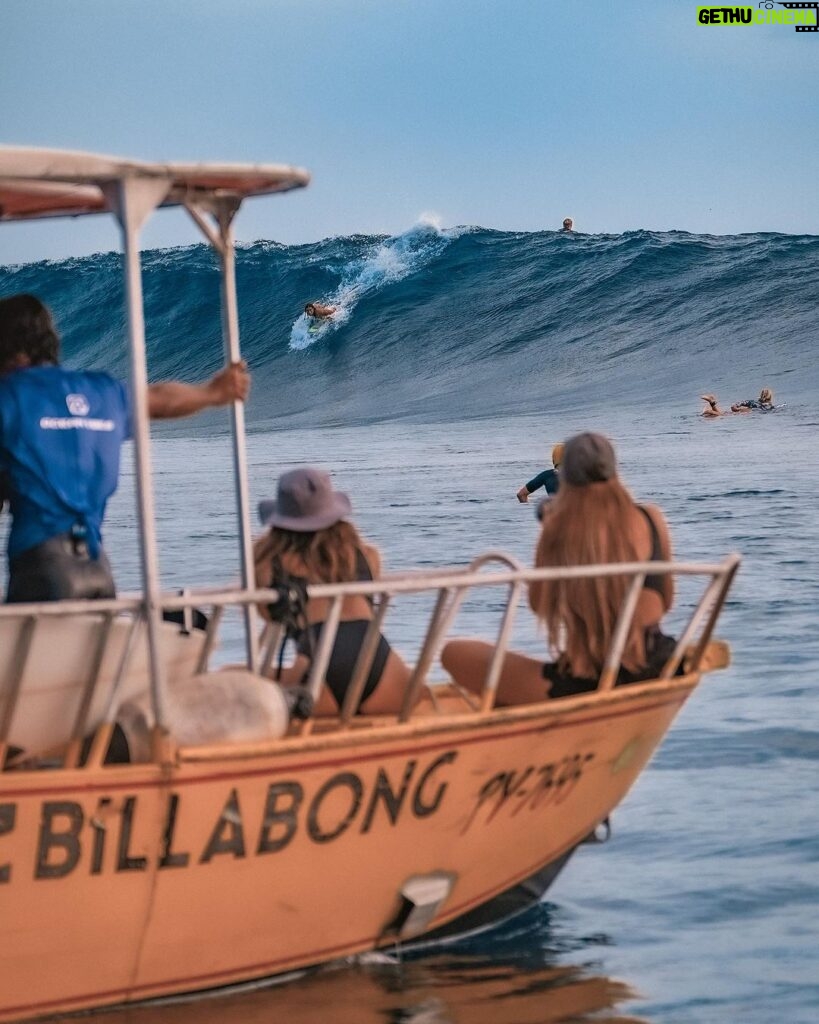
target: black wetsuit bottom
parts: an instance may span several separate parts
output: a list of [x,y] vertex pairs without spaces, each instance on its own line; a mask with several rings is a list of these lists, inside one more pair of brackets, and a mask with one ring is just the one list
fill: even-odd
[[[621,667],[614,685],[617,687],[656,678],[672,654],[676,646],[676,639],[661,632],[656,626],[647,630],[645,638],[647,662],[646,667],[635,672],[631,672]],[[562,673],[556,663],[545,663],[542,672],[545,680],[551,684],[547,697],[552,698],[567,697],[597,691],[599,678],[589,678],[575,677]],[[676,671],[677,675],[683,674],[684,670],[682,662]]]
[[[354,672],[356,662],[371,620],[369,619],[340,621],[326,674],[326,682],[340,709]],[[381,678],[391,649],[385,637],[380,635],[374,658],[360,699],[359,706],[374,692]],[[312,623],[309,629],[309,637],[303,633],[298,643],[298,652],[311,658],[317,646],[320,633],[324,623]]]
[[10,561],[7,601],[13,603],[75,599],[98,599],[115,598],[116,592],[109,562],[104,552],[100,551],[97,558],[92,558],[84,540],[78,539],[69,532],[56,536],[22,553]]

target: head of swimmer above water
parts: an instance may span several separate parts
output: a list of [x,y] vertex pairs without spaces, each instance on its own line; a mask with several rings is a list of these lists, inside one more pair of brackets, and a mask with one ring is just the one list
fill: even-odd
[[765,387],[760,391],[759,402],[761,406],[773,406],[773,394],[771,389]]
[[573,231],[573,218],[568,217],[563,220],[562,225],[562,229],[565,231]]
[[552,447],[551,457],[553,465],[556,471],[560,467],[563,459],[564,447],[564,443],[558,442]]

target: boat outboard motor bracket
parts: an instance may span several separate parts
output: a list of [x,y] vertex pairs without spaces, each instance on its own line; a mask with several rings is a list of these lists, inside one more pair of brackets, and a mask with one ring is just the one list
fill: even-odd
[[415,938],[427,931],[431,922],[450,895],[457,878],[456,874],[448,872],[434,872],[429,874],[412,876],[405,882],[399,891],[401,905],[397,913],[385,927],[382,933],[383,937],[391,936],[403,940]]

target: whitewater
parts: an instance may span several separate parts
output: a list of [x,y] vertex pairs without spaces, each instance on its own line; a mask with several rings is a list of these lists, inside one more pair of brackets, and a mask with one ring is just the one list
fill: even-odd
[[[677,558],[707,562],[739,550],[744,560],[719,628],[734,650],[730,668],[707,678],[689,700],[657,755],[613,819],[613,836],[605,847],[582,846],[541,906],[515,925],[429,959],[328,972],[268,991],[190,1004],[129,1010],[130,1024],[233,1024],[278,1018],[312,1023],[346,1000],[357,1022],[478,1020],[490,1006],[493,1024],[547,1021],[671,1024],[815,1024],[819,1014],[816,950],[819,946],[819,729],[815,720],[819,670],[819,461],[816,457],[819,379],[819,237],[770,234],[723,236],[637,231],[615,236],[444,228],[429,218],[396,236],[352,236],[292,247],[259,240],[236,253],[242,348],[253,372],[247,459],[253,503],[274,494],[279,473],[303,461],[323,465],[352,500],[357,525],[382,550],[388,571],[465,563],[482,550],[502,548],[530,563],[538,530],[532,507],[516,502],[516,489],[546,466],[551,444],[585,428],[603,431],[615,441],[623,477],[637,498],[658,503],[667,513]],[[227,416],[221,411],[156,429],[153,456],[163,586],[169,589],[235,579],[238,562]],[[151,378],[202,380],[222,365],[218,273],[210,250],[196,246],[143,254]],[[54,310],[68,365],[100,368],[127,377],[120,256],[105,255],[0,268],[0,295],[33,291]],[[122,590],[138,586],[133,473],[127,456],[120,487],[106,515],[105,541]],[[764,385],[773,389],[777,412],[702,420],[699,394],[715,391],[722,405],[756,396]],[[427,609],[408,606],[400,617],[391,612],[384,632],[409,657],[417,648]],[[496,635],[499,608],[474,601],[465,606],[456,633]],[[340,306],[335,321],[311,335],[302,310],[313,299]],[[520,613],[513,644],[543,655],[545,639],[530,616]],[[241,657],[239,618],[228,625],[220,659]],[[683,585],[668,630],[678,628],[693,596]]]

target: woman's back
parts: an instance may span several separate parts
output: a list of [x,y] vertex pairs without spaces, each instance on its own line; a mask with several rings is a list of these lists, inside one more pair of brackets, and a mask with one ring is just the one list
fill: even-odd
[[[638,506],[617,477],[615,456],[610,443],[598,434],[580,434],[565,444],[559,493],[546,509],[535,558],[537,568],[670,560],[670,538],[663,514],[655,505]],[[532,582],[529,593],[531,608],[545,623],[557,660],[545,662],[514,651],[506,651],[496,692],[497,705],[527,704],[595,691],[630,584],[630,577],[623,575]],[[659,622],[673,601],[673,584],[669,574],[646,574],[615,685],[646,679],[658,674],[676,644],[660,632]],[[481,695],[494,654],[493,646],[475,637],[449,640],[442,652],[442,663],[458,684]]]
[[[584,434],[570,440],[565,453],[561,491],[546,516],[536,552],[537,567],[583,565],[643,561],[665,561],[671,557],[670,538],[663,514],[656,506],[638,506],[617,477],[614,453],[608,441],[599,435]],[[561,671],[574,677],[589,678],[600,674],[630,582],[626,575],[533,583],[530,589],[530,605],[547,626]],[[658,627],[663,614],[673,603],[673,585],[670,575],[648,575],[640,595],[623,655],[623,667],[632,674],[647,668],[647,632]]]
[[[257,581],[259,585],[277,584],[287,577],[309,584],[353,582],[377,579],[381,570],[381,560],[377,549],[361,541],[354,549],[353,571],[337,566],[328,573],[319,571],[315,561],[306,561],[302,554],[292,550],[284,550],[274,558],[257,563]],[[372,601],[362,595],[353,595],[344,599],[341,612],[341,621],[372,618]],[[324,622],[329,612],[330,598],[310,598],[306,609],[308,622]],[[265,576],[265,564],[269,565],[268,583],[263,583]]]
[[[265,587],[298,582],[305,584],[341,583],[375,579],[380,575],[381,561],[377,550],[363,541],[348,517],[352,510],[347,496],[333,490],[328,474],[306,466],[281,476],[276,500],[261,503],[260,514],[270,530],[257,540],[254,551],[257,586]],[[350,595],[343,599],[339,624],[325,676],[327,685],[316,707],[317,714],[334,714],[341,708],[374,613],[372,600],[365,595]],[[361,709],[374,714],[395,712],[401,705],[410,670],[390,647],[384,635],[379,636],[361,698]],[[292,666],[282,670],[276,677],[285,685],[299,685],[306,680],[331,604],[331,599],[312,597],[305,603],[296,637],[297,656]],[[262,608],[263,614],[271,618],[270,608]]]

